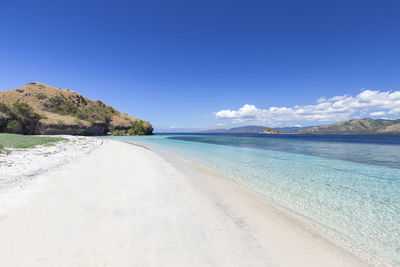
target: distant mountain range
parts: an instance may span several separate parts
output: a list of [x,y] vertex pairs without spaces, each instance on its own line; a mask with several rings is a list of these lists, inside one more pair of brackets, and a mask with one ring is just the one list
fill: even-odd
[[400,134],[400,120],[396,120],[378,119],[376,120],[368,118],[363,119],[354,119],[342,122],[332,124],[328,125],[313,127],[300,132],[302,133],[319,134]]
[[301,127],[289,127],[271,128],[263,126],[246,126],[227,129],[218,129],[202,131],[201,133],[227,133],[238,134],[242,133],[265,134],[290,133],[305,134],[400,134],[400,120],[375,119],[366,118],[364,119],[354,119],[329,125]]
[[290,127],[278,127],[272,128],[282,133],[293,133],[306,130],[315,127],[313,126],[309,126],[303,127],[297,126],[294,126]]
[[[214,129],[202,131],[200,132],[203,133],[253,133],[258,134],[256,133],[261,133],[267,129],[269,127],[263,126],[243,126],[241,127],[237,127],[226,129]],[[290,133],[307,130],[308,129],[313,127],[314,126],[304,127],[298,127],[294,126],[292,127],[285,127],[269,128],[281,133]]]
[[266,127],[262,126],[244,126],[242,127],[238,127],[227,129],[213,129],[209,130],[201,131],[201,133],[259,133],[263,131]]

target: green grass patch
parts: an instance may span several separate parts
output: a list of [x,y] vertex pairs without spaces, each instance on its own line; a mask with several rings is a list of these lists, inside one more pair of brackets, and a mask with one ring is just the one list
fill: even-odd
[[8,148],[31,148],[40,145],[50,146],[55,145],[56,142],[63,141],[67,141],[70,139],[59,137],[49,137],[37,136],[33,136],[14,134],[8,134],[2,133],[4,134],[0,134],[0,153],[6,153],[10,151],[6,149]]

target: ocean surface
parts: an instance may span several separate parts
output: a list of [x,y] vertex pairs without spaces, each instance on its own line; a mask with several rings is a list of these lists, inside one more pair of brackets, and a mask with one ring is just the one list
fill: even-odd
[[143,137],[109,137],[129,141],[148,146],[156,150],[163,150],[185,158],[195,163],[218,173],[244,187],[260,197],[265,201],[309,224],[328,238],[352,251],[375,265],[387,265],[400,266],[400,136],[392,135],[235,135],[213,134],[169,134]]

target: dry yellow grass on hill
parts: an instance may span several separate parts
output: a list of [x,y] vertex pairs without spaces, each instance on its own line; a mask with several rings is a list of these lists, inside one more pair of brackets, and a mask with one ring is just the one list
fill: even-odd
[[[16,102],[29,104],[33,111],[41,116],[36,125],[35,129],[31,129],[29,133],[42,134],[73,134],[96,135],[106,134],[115,130],[119,130],[126,131],[132,127],[132,123],[137,122],[141,124],[145,130],[145,134],[151,134],[152,130],[151,124],[123,113],[109,106],[98,100],[95,101],[85,97],[74,91],[67,89],[61,89],[40,83],[29,83],[21,87],[12,90],[0,91],[0,102],[11,107]],[[4,121],[7,120],[4,110],[0,117]],[[16,132],[21,132],[21,129],[15,129]],[[23,127],[19,124],[19,128]]]

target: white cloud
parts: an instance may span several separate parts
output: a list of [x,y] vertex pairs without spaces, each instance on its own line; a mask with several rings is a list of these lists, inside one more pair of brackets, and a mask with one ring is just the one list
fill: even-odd
[[379,116],[387,115],[394,116],[400,114],[400,91],[381,91],[365,90],[353,97],[346,95],[333,97],[328,99],[324,97],[318,99],[316,105],[311,105],[288,107],[270,107],[266,109],[260,109],[253,105],[247,104],[237,110],[222,110],[215,113],[215,118],[220,119],[230,119],[235,123],[259,123],[271,125],[280,125],[291,122],[334,122],[356,117]]
[[372,116],[382,116],[386,114],[386,112],[382,111],[376,111],[378,112],[373,112],[369,114]]

